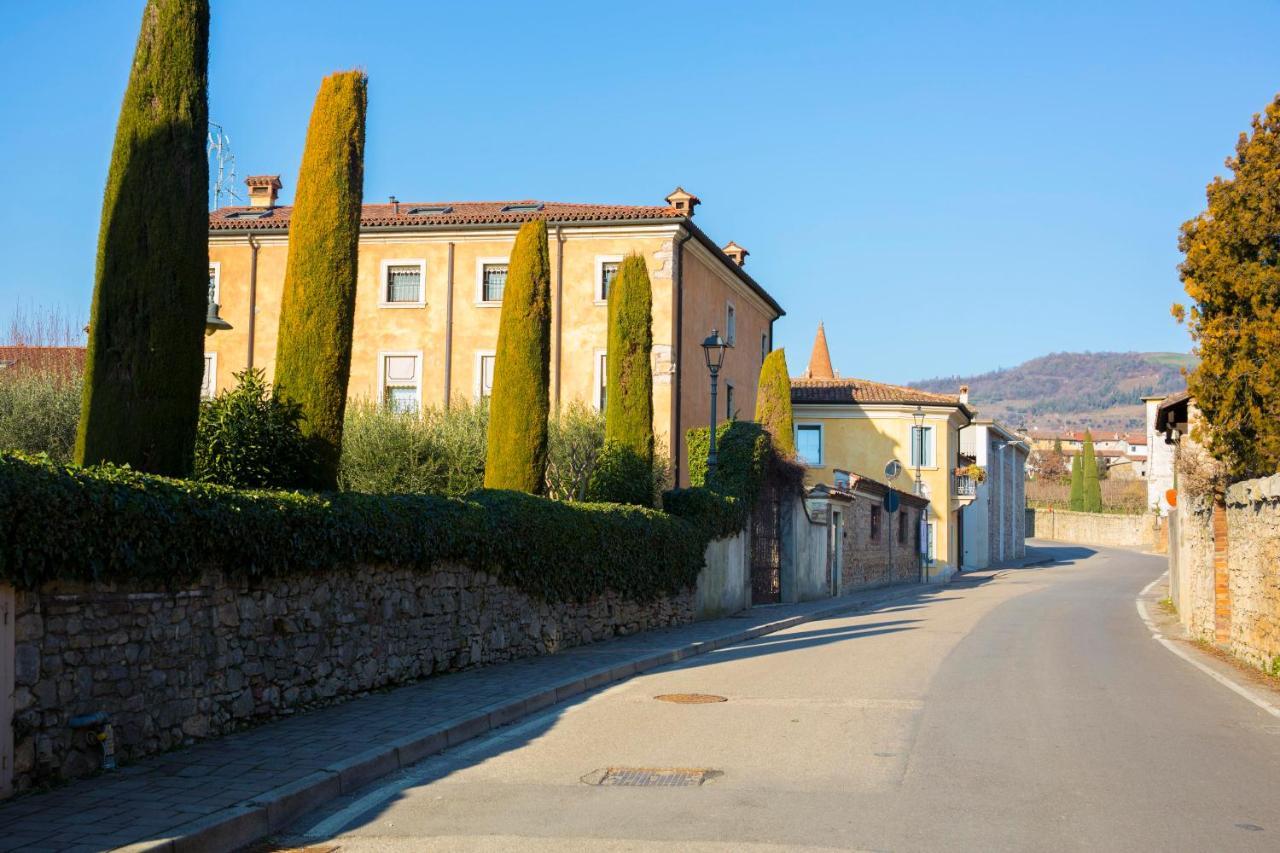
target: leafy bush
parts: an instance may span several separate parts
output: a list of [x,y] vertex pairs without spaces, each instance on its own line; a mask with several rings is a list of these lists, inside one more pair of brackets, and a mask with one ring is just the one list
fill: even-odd
[[654,494],[652,461],[632,447],[619,441],[608,441],[605,446],[590,479],[588,494],[591,500],[605,502],[640,505],[652,505]]
[[202,403],[195,450],[195,480],[243,488],[295,488],[303,485],[314,461],[310,457],[310,446],[301,431],[302,413],[301,406],[274,393],[262,370],[253,369],[235,373],[236,387]]
[[488,416],[487,405],[459,400],[447,409],[428,408],[421,413],[400,413],[370,401],[357,401],[348,406],[338,484],[343,490],[379,494],[429,494],[460,496],[481,488],[483,484]]
[[0,371],[0,450],[19,451],[34,454],[45,453],[56,462],[69,462],[73,454],[81,405],[82,377],[79,369],[71,373],[41,370],[15,370],[12,376]]
[[353,493],[312,494],[237,490],[222,486],[162,478],[115,467],[75,468],[9,454],[0,457],[0,578],[27,587],[54,580],[144,581],[161,585],[193,579],[206,567],[248,577],[331,570],[357,571],[362,564],[386,563],[422,570],[444,560],[488,572],[532,595],[551,600],[581,600],[609,590],[644,601],[692,586],[702,566],[705,542],[696,526],[654,510],[627,506],[558,502],[521,493],[485,490],[460,499],[426,495],[377,496]]
[[547,496],[560,500],[571,501],[587,500],[590,483],[605,444],[605,418],[601,413],[579,401],[574,401],[549,423],[548,445]]

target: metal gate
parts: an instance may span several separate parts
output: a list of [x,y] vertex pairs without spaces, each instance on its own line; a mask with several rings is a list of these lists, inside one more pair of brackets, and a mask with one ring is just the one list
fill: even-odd
[[766,486],[756,501],[751,518],[750,531],[751,560],[750,565],[752,598],[751,603],[755,605],[780,602],[781,554],[781,496],[778,489]]

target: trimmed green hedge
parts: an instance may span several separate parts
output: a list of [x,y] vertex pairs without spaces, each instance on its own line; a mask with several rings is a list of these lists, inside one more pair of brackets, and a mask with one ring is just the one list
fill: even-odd
[[443,560],[487,571],[531,595],[550,600],[581,600],[611,589],[630,598],[648,600],[695,585],[707,543],[699,526],[655,510],[610,504],[562,503],[516,492],[485,490],[460,499],[418,495],[378,496],[349,493],[313,494],[249,491],[140,474],[127,468],[66,468],[41,459],[0,454],[0,578],[29,588],[53,580],[148,581],[177,584],[194,579],[204,568],[219,568],[232,575],[253,577],[342,569],[382,563],[425,569]]

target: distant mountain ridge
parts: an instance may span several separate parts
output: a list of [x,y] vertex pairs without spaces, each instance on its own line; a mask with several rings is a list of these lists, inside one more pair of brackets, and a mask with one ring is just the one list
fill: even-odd
[[1012,427],[1063,428],[1124,430],[1142,427],[1145,421],[1140,397],[1178,392],[1187,386],[1181,369],[1191,370],[1197,362],[1194,356],[1178,353],[1061,352],[1049,354],[1012,367],[968,377],[948,376],[908,383],[912,388],[954,394],[960,385],[968,385],[970,402],[982,417],[993,417]]

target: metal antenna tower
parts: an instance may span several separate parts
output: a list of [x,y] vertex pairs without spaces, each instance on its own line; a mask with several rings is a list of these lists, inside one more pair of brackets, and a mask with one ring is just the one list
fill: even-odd
[[211,180],[210,193],[211,209],[218,209],[224,204],[243,203],[243,198],[237,190],[235,156],[231,149],[231,141],[221,125],[210,121],[208,130],[206,147],[210,163]]

